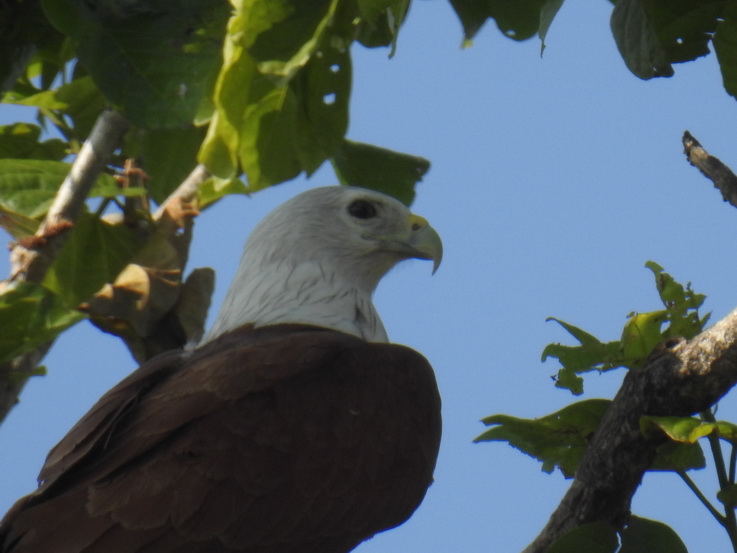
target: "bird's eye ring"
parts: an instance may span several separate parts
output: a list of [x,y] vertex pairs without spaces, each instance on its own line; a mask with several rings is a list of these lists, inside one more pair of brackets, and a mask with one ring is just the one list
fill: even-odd
[[348,207],[348,211],[350,215],[359,219],[369,219],[376,216],[377,212],[376,207],[371,203],[365,200],[354,200]]

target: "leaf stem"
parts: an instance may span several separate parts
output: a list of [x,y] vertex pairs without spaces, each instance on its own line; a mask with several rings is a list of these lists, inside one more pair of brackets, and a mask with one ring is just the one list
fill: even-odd
[[684,470],[680,469],[676,471],[676,472],[712,515],[721,525],[726,527],[726,517],[719,512],[711,503],[686,473]]
[[[710,445],[716,468],[719,485],[721,490],[726,490],[732,481],[727,472],[727,468],[721,446],[721,442],[718,431],[710,433],[707,437]],[[725,505],[725,515],[722,523],[729,536],[731,542],[735,551],[737,552],[737,517],[735,514],[735,508],[729,505]],[[706,410],[701,413],[702,419],[710,423],[716,423],[715,416],[711,410]],[[734,448],[730,460],[730,474],[733,475],[734,455]]]

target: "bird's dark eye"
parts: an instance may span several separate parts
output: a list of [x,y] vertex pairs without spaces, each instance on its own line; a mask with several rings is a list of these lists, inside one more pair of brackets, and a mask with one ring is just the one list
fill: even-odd
[[375,206],[371,203],[365,200],[356,200],[349,205],[348,210],[351,215],[359,219],[368,219],[376,216],[377,212]]

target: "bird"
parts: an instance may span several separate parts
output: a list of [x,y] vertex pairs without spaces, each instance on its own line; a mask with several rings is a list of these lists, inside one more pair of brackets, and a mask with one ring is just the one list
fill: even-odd
[[0,553],[346,553],[376,534],[404,523],[422,502],[432,481],[441,439],[441,402],[434,371],[424,356],[407,346],[391,343],[371,298],[380,280],[395,264],[410,258],[433,260],[433,274],[442,260],[442,241],[432,226],[393,197],[372,190],[348,186],[324,186],[302,192],[275,209],[256,226],[247,241],[241,261],[214,324],[198,343],[151,358],[107,392],[48,454],[35,491],[17,501],[0,522]]

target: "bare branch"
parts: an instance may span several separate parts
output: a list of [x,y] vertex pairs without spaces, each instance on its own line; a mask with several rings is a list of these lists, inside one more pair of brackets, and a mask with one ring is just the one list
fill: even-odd
[[687,131],[685,131],[682,140],[687,158],[689,162],[700,170],[702,174],[711,180],[714,184],[715,188],[719,189],[725,202],[729,202],[732,206],[737,207],[737,176],[722,162],[717,158],[709,154],[695,138]]

